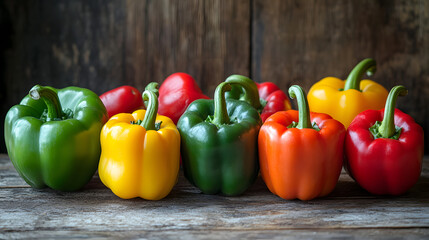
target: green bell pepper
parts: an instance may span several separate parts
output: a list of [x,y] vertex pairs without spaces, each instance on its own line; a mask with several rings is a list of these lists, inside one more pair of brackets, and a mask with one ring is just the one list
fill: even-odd
[[97,168],[100,156],[100,132],[103,125],[107,120],[107,110],[97,95],[88,89],[73,87],[58,89],[36,85],[30,90],[30,94],[23,99],[20,104],[12,107],[7,113],[4,127],[6,147],[10,158],[15,168],[22,178],[31,186],[35,188],[43,188],[47,186],[55,190],[68,191],[74,191],[80,189],[91,179]]
[[179,120],[177,126],[181,135],[181,147],[182,159],[185,177],[194,185],[200,189],[203,193],[210,194],[215,194],[220,193],[230,196],[238,195],[244,192],[255,180],[259,171],[259,164],[257,154],[257,138],[262,122],[258,111],[246,102],[237,100],[225,100],[225,91],[231,90],[231,84],[223,82],[216,88],[214,100],[199,99],[191,103],[185,112]]

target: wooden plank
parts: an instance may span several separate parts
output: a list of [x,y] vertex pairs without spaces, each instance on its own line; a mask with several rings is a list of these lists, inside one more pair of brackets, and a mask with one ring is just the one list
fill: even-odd
[[155,81],[160,82],[173,72],[181,71],[189,73],[196,79],[202,89],[209,95],[213,95],[215,87],[229,75],[233,73],[249,74],[249,50],[250,8],[248,0],[232,1],[221,0],[200,1],[196,0],[179,1],[128,1],[127,7],[126,60],[127,64],[126,79],[134,79],[134,83],[142,88],[144,83]]
[[[334,76],[342,79],[346,78],[350,70],[361,60],[368,57],[373,57],[378,62],[376,74],[370,78],[385,86],[389,90],[394,86],[400,84],[408,88],[409,92],[408,96],[398,101],[398,107],[412,116],[428,133],[429,129],[429,109],[426,105],[429,101],[429,36],[429,1],[420,0],[404,1],[400,0],[386,1],[361,0],[349,1],[318,1],[314,0],[306,1],[293,0],[289,1],[277,0],[271,1],[253,0],[252,35],[252,78],[257,81],[272,81],[278,84],[284,91],[294,84],[298,84],[302,86],[308,91],[312,84],[327,76]],[[426,154],[429,150],[429,134],[425,135],[425,144]]]
[[[81,191],[71,193],[54,191],[49,189],[36,190],[31,188],[0,187],[0,231],[4,237],[24,237],[35,231],[43,237],[59,237],[72,232],[78,236],[106,236],[115,237],[119,233],[131,231],[123,236],[157,236],[156,231],[167,231],[166,235],[159,234],[159,237],[175,236],[172,233],[185,231],[184,236],[197,236],[204,230],[210,230],[211,234],[206,237],[274,236],[274,234],[291,234],[295,236],[308,236],[313,232],[323,231],[322,237],[371,235],[382,237],[383,228],[389,233],[396,232],[401,235],[410,234],[417,237],[429,233],[429,157],[423,161],[423,173],[418,183],[405,195],[398,197],[378,197],[370,195],[358,187],[344,172],[334,192],[328,197],[305,202],[296,200],[292,201],[283,200],[270,193],[260,178],[243,196],[233,197],[201,194],[199,190],[189,184],[181,174],[178,183],[168,197],[159,201],[148,201],[140,199],[122,200],[111,193],[96,177]],[[3,183],[5,173],[13,171],[13,167],[5,155],[0,155],[1,170],[0,175]],[[54,234],[49,231],[63,231]]]
[[315,230],[311,231],[305,230],[250,230],[246,231],[240,230],[213,230],[208,229],[204,230],[163,230],[141,231],[132,230],[128,231],[84,231],[62,230],[57,231],[41,230],[30,231],[8,232],[0,232],[0,236],[9,239],[29,239],[37,237],[43,239],[72,238],[98,239],[102,238],[123,239],[212,239],[271,239],[275,240],[280,239],[348,239],[384,239],[389,240],[393,238],[398,239],[426,239],[429,233],[429,229],[391,229],[387,230],[383,229],[334,230]]
[[359,199],[345,200],[321,199],[308,202],[292,201],[283,201],[271,194],[265,194],[250,192],[238,198],[229,198],[222,196],[201,195],[194,190],[176,189],[164,200],[156,202],[150,202],[138,199],[124,201],[119,199],[103,188],[99,189],[89,189],[76,193],[63,193],[44,190],[35,190],[27,188],[1,188],[0,193],[2,215],[0,217],[2,224],[0,231],[58,230],[58,226],[75,231],[107,231],[111,230],[122,231],[148,231],[156,229],[175,230],[185,229],[190,230],[210,229],[215,230],[280,230],[303,229],[312,230],[327,229],[394,228],[427,228],[429,224],[429,213],[428,200],[403,198],[391,199],[382,198],[372,199]]

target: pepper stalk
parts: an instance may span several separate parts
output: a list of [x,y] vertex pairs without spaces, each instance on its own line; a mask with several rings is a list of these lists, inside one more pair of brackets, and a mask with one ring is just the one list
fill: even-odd
[[237,84],[244,89],[244,95],[239,99],[245,101],[255,108],[261,112],[263,108],[260,101],[259,94],[257,86],[254,81],[247,77],[240,75],[231,75],[224,81],[230,84]]
[[299,117],[298,123],[294,122],[293,122],[287,127],[290,128],[299,128],[297,129],[310,128],[318,131],[320,130],[315,121],[312,125],[310,118],[310,112],[307,99],[303,89],[299,86],[298,85],[294,85],[289,88],[288,92],[291,98],[292,99],[296,98],[298,107]]
[[[158,86],[159,86],[157,82],[150,82],[145,88],[145,90],[149,90],[154,92],[156,94],[157,98],[159,97],[159,93]],[[144,105],[147,109],[149,102],[148,104],[148,100],[144,100],[143,98],[144,104]]]
[[303,90],[300,86],[296,85],[294,85],[289,88],[288,92],[291,98],[292,99],[296,98],[297,100],[298,109],[299,113],[299,119],[298,123],[294,122],[289,127],[301,129],[306,128],[312,128],[309,114],[309,110],[308,103]]
[[230,123],[230,121],[227,110],[226,106],[225,93],[226,91],[230,91],[232,88],[230,84],[225,82],[223,82],[217,86],[214,96],[214,116],[212,121],[211,122],[217,126],[226,124]]
[[392,138],[397,139],[395,135],[399,136],[401,130],[400,128],[398,129],[394,124],[394,114],[396,103],[398,96],[405,96],[408,94],[408,90],[403,86],[399,85],[392,88],[390,92],[386,101],[386,105],[384,111],[384,116],[380,126],[377,129],[380,134],[381,138]]
[[348,76],[345,83],[344,91],[351,89],[354,89],[360,91],[360,82],[365,72],[369,76],[373,75],[376,71],[376,62],[374,59],[368,58],[363,60],[355,66]]
[[[147,130],[145,131],[154,130],[158,130],[155,123],[158,109],[158,98],[156,93],[157,92],[150,88],[148,88],[143,92],[142,97],[145,102],[147,109],[145,115],[141,124],[139,124]],[[154,85],[153,85],[156,90],[157,85],[158,84]]]
[[62,107],[57,94],[56,92],[49,88],[38,85],[36,85],[30,90],[29,94],[32,99],[37,100],[42,99],[46,105],[47,107],[47,114],[46,121],[51,121],[64,119],[65,115],[63,112]]

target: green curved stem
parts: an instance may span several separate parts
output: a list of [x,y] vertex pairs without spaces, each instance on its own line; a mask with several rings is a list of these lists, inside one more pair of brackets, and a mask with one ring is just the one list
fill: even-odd
[[359,90],[360,92],[360,82],[362,78],[364,73],[366,72],[368,76],[369,76],[373,75],[376,71],[376,62],[374,59],[368,58],[363,60],[355,66],[348,76],[345,84],[344,91],[351,89]]
[[158,98],[155,92],[156,91],[149,90],[145,90],[142,95],[144,101],[148,101],[147,108],[144,118],[141,124],[140,125],[146,129],[146,131],[152,130],[156,130],[156,128],[155,124],[158,108]]
[[308,104],[305,93],[301,87],[297,85],[294,85],[289,88],[288,92],[291,98],[296,98],[297,100],[298,109],[299,113],[299,120],[298,125],[295,127],[299,129],[308,128],[313,128],[310,119],[310,113]]
[[230,121],[226,107],[225,92],[231,90],[231,86],[228,82],[223,82],[217,86],[214,96],[214,117],[212,123],[216,125],[221,125],[230,123]]
[[392,88],[390,92],[386,101],[386,104],[384,112],[384,116],[380,127],[378,128],[379,132],[383,138],[391,138],[396,132],[396,128],[394,124],[394,114],[396,103],[397,97],[400,96],[406,96],[408,93],[407,89],[403,86],[399,85]]
[[29,94],[32,99],[37,100],[42,99],[45,103],[47,107],[47,117],[46,121],[52,121],[56,119],[61,119],[65,116],[64,115],[60,101],[56,92],[49,88],[38,85],[36,85],[30,90]]
[[[145,88],[145,90],[149,90],[154,92],[155,93],[158,98],[159,96],[159,92],[158,88],[159,86],[157,82],[150,82]],[[148,100],[144,100],[144,104],[147,110],[148,106]]]
[[240,75],[231,75],[224,81],[231,84],[237,84],[244,89],[244,96],[241,98],[255,108],[257,109],[261,109],[262,107],[261,102],[260,104],[259,94],[257,86],[254,81],[247,77]]
[[157,96],[158,98],[159,96],[159,92],[158,88],[159,84],[156,82],[150,82],[145,88],[145,90],[149,90],[155,92],[155,93]]

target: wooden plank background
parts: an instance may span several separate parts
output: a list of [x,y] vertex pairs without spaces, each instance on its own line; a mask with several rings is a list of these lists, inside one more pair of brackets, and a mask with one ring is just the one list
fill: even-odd
[[[429,0],[355,0],[351,1],[329,0],[325,1],[273,0],[205,0],[155,0],[64,1],[31,0],[19,1],[6,0],[0,2],[0,124],[3,125],[4,117],[8,109],[19,102],[34,84],[49,85],[60,88],[72,85],[88,88],[99,94],[118,86],[126,84],[142,89],[151,81],[161,82],[172,73],[182,71],[192,74],[206,94],[212,95],[216,85],[232,73],[247,75],[257,81],[273,81],[286,91],[291,84],[300,84],[308,91],[312,84],[326,76],[336,76],[344,79],[356,63],[366,57],[376,58],[379,71],[371,78],[389,89],[400,83],[409,89],[409,96],[398,100],[398,107],[412,116],[427,131],[429,127],[429,38]],[[0,152],[6,152],[3,136],[0,141]],[[429,149],[428,133],[425,137],[426,155]]]

